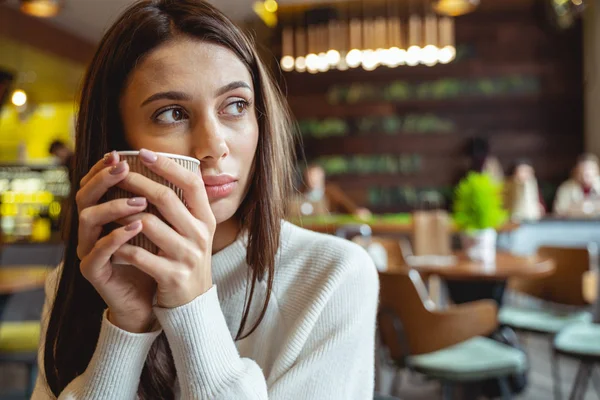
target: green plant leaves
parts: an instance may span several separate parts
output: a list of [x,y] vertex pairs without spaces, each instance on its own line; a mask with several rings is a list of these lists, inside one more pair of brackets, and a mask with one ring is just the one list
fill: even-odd
[[506,222],[508,215],[507,211],[503,208],[502,199],[502,185],[495,182],[489,175],[479,173],[471,172],[459,183],[455,191],[454,210],[454,219],[459,229],[468,231],[499,227]]

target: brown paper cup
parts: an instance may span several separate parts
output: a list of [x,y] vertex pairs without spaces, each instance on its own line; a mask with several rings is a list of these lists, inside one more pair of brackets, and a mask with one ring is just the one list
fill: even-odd
[[[164,185],[174,190],[174,191],[183,202],[183,190],[177,187],[162,177],[153,172],[144,165],[139,158],[139,151],[118,151],[121,161],[128,161],[130,172],[136,172],[154,181]],[[162,153],[156,153],[168,157],[192,172],[197,173],[199,169],[200,161],[193,158],[174,154]],[[145,249],[154,254],[158,254],[158,247],[153,243],[143,234],[139,234],[128,242],[128,243]],[[135,197],[136,195],[117,187],[112,187],[108,192],[106,197],[108,201],[123,198],[128,198]],[[149,203],[144,212],[153,214],[164,220],[162,216],[155,206]],[[126,264],[121,260],[113,260],[113,262],[120,264]]]

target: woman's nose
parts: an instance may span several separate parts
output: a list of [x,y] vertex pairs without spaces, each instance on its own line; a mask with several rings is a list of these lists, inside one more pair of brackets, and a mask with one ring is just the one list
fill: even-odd
[[218,160],[227,156],[229,151],[222,129],[219,125],[218,121],[211,121],[209,120],[197,128],[193,139],[193,147],[194,156],[201,161]]

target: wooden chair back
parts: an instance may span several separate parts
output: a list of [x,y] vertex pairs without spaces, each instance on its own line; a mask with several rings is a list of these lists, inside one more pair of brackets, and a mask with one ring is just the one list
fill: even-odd
[[372,242],[380,244],[385,249],[387,253],[388,265],[388,271],[405,270],[407,269],[407,265],[404,253],[400,244],[400,240],[396,238],[374,236],[371,238]]
[[[382,343],[388,348],[393,359],[399,361],[408,355],[417,355],[439,350],[461,342],[476,336],[488,334],[494,330],[497,325],[496,315],[497,311],[495,303],[489,299],[452,307],[438,311],[428,295],[427,290],[418,272],[414,270],[403,271],[380,273],[380,311],[378,320]],[[398,324],[394,325],[394,317],[397,317]],[[402,329],[400,337],[398,330],[400,324]]]
[[590,268],[590,254],[587,248],[547,247],[538,248],[538,254],[543,258],[548,258],[553,260],[555,265],[555,270],[553,274],[547,277],[536,279],[531,279],[515,278],[510,280],[509,287],[513,290],[547,301],[567,305],[582,306],[587,304],[586,300],[583,293],[583,276]]

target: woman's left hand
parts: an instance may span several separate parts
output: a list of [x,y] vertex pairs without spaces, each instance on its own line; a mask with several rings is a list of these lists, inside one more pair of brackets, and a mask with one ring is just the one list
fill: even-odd
[[188,303],[209,290],[212,286],[211,260],[213,239],[216,226],[216,221],[209,202],[201,175],[190,171],[168,158],[143,149],[140,153],[140,158],[149,169],[183,190],[186,206],[172,189],[132,171],[118,186],[134,194],[146,197],[148,202],[155,205],[168,224],[152,214],[142,213],[136,218],[142,221],[142,233],[161,249],[156,256],[143,248],[125,244],[114,254],[138,268],[155,279],[157,283],[157,306],[167,308],[174,308]]

